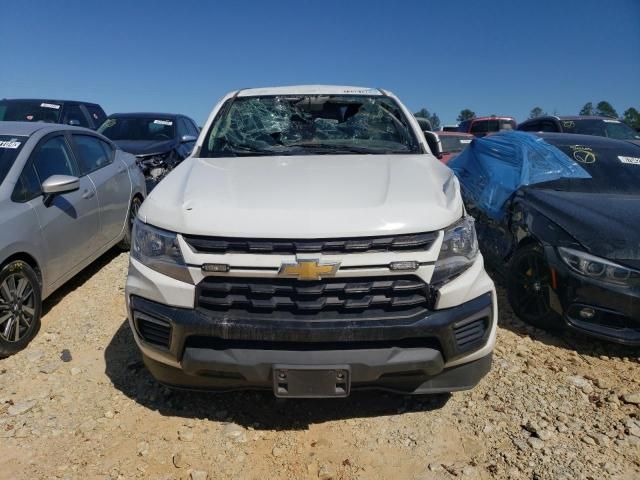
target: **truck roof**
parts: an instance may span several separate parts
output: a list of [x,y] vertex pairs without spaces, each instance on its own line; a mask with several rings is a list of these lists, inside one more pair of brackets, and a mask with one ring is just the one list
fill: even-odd
[[282,95],[385,95],[385,92],[377,88],[350,86],[320,85],[295,85],[293,86],[267,87],[241,89],[236,96],[240,97]]

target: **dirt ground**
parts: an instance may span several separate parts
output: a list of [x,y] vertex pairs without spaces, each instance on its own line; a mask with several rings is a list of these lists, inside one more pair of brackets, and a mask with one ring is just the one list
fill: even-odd
[[47,301],[40,334],[24,352],[0,361],[0,478],[126,479],[131,478],[174,479],[449,479],[640,479],[640,350],[611,345],[570,334],[550,334],[532,328],[515,319],[500,288],[500,327],[492,372],[472,391],[440,396],[412,397],[375,392],[355,393],[345,400],[277,401],[270,392],[245,392],[220,395],[171,391],[155,383],[145,369],[126,322],[123,297],[128,255],[112,251]]

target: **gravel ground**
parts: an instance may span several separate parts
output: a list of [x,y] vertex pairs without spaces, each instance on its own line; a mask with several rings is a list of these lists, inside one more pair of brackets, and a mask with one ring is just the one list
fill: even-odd
[[180,479],[489,479],[640,479],[640,351],[607,344],[569,334],[553,335],[527,326],[514,317],[500,289],[500,326],[493,370],[473,391],[444,396],[408,397],[375,392],[357,393],[344,400],[278,401],[270,393],[248,392],[219,395],[170,391],[154,382],[143,366],[125,319],[123,295],[128,255],[111,252],[46,302],[42,330],[26,351],[0,361],[0,478],[126,479],[131,478]]

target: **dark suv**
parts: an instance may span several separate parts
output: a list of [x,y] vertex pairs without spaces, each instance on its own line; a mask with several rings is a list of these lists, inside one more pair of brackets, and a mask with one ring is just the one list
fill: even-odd
[[58,123],[97,129],[106,118],[105,112],[98,104],[78,101],[35,99],[2,99],[0,103],[0,121],[16,121]]
[[622,140],[630,140],[640,144],[640,134],[621,121],[614,118],[599,116],[541,116],[522,122],[517,126],[517,130],[533,132],[551,132],[568,133],[589,135],[607,137]]

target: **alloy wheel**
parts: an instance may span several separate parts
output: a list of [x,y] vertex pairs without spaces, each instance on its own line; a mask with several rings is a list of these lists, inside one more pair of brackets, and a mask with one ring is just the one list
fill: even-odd
[[550,306],[549,297],[549,290],[551,283],[551,274],[542,253],[532,252],[527,255],[520,258],[518,262],[513,266],[513,275],[510,280],[516,283],[513,286],[515,303],[514,307],[522,317],[535,319],[543,317],[547,315],[552,311]]
[[36,311],[34,288],[29,279],[22,273],[12,273],[4,279],[0,286],[0,338],[9,342],[17,342],[24,336],[29,329],[34,319]]

